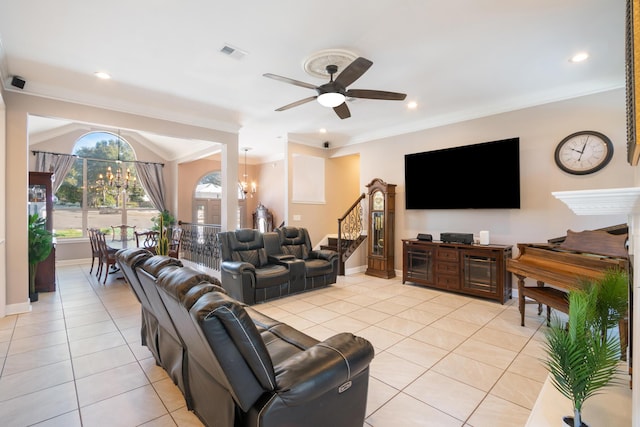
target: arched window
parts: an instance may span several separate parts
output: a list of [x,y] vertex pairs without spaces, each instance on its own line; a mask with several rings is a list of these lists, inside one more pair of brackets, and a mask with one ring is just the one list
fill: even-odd
[[[193,201],[193,222],[200,224],[221,224],[220,200],[222,197],[222,175],[220,171],[213,171],[201,178],[196,185]],[[244,192],[242,184],[238,181],[237,196],[239,201],[237,219],[237,227],[239,228],[244,225],[242,220],[245,209],[245,205],[246,193]]]
[[158,214],[138,181],[135,165],[135,154],[130,144],[118,135],[108,132],[91,132],[84,135],[76,141],[72,153],[77,159],[56,193],[54,200],[54,222],[58,239],[72,238],[86,236],[86,229],[90,227],[99,228],[106,232],[112,232],[112,226],[125,225],[135,225],[137,230],[151,228],[153,224],[151,218]]

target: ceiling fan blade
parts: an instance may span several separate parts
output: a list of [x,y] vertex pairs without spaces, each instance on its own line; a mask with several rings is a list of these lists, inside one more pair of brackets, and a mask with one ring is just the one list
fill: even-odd
[[316,96],[312,96],[292,103],[279,108],[274,111],[283,111],[303,104],[314,100],[318,97]]
[[262,76],[269,78],[280,81],[286,83],[311,89],[316,89],[316,86],[311,84],[300,81],[293,79],[269,73],[266,73]]
[[367,59],[362,57],[358,57],[341,72],[340,73],[335,80],[335,82],[341,85],[345,88],[351,84],[363,75],[371,66],[373,62]]
[[341,119],[345,119],[351,117],[350,111],[346,103],[344,101],[343,103],[333,108],[333,109],[336,113]]
[[354,89],[346,91],[346,96],[354,98],[374,99],[385,100],[403,100],[406,98],[406,94],[401,93],[384,91],[374,90],[363,90]]

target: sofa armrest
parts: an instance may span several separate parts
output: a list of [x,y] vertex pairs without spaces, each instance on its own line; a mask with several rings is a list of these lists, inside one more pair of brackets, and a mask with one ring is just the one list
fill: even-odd
[[239,275],[245,272],[253,272],[255,275],[255,267],[252,263],[237,261],[225,261],[221,263],[221,269],[231,274]]
[[363,338],[355,336],[350,333],[340,333],[303,351],[292,356],[275,367],[277,390],[278,395],[287,406],[295,406],[314,399],[333,389],[337,389],[338,393],[345,391],[351,386],[351,379],[367,369],[374,355],[374,349],[370,342]]
[[269,262],[272,263],[279,264],[283,264],[284,261],[290,261],[295,259],[296,258],[292,255],[288,254],[277,254],[273,255],[269,255],[268,258]]
[[321,259],[331,262],[334,259],[338,257],[338,253],[336,251],[324,249],[322,250],[314,250],[310,251],[309,256],[310,258],[314,258]]

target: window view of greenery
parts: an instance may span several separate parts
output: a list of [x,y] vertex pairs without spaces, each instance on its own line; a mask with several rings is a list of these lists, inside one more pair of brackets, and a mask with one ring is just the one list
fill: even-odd
[[103,132],[92,132],[77,140],[72,154],[78,157],[56,193],[54,200],[54,226],[57,239],[82,237],[87,235],[86,228],[95,227],[109,233],[113,233],[112,226],[128,225],[135,226],[137,231],[149,229],[153,226],[152,218],[158,214],[138,181],[135,165],[135,154],[128,143],[114,134]]

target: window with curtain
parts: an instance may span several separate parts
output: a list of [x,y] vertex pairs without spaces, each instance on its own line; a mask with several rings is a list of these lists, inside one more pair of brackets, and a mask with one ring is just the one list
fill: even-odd
[[137,230],[151,229],[153,225],[152,218],[159,213],[140,184],[135,165],[135,154],[129,143],[119,136],[108,132],[90,132],[77,140],[72,153],[77,157],[55,194],[54,203],[54,228],[58,239],[74,238],[86,236],[86,229],[90,227],[99,228],[108,233],[112,232],[112,226],[124,225],[135,225]]

